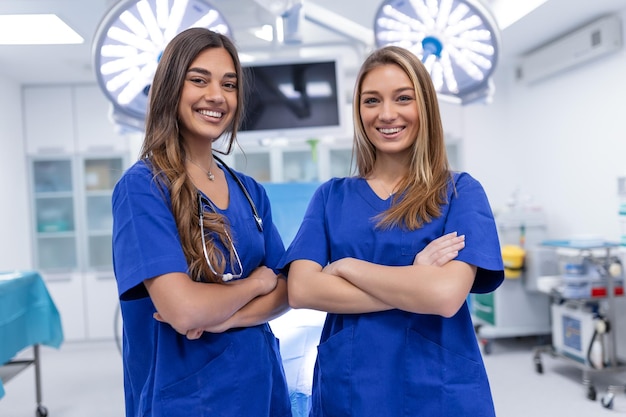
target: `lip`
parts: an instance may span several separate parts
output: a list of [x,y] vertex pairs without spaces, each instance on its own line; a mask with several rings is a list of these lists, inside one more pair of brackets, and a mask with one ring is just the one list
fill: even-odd
[[378,132],[382,135],[388,137],[393,137],[403,132],[406,128],[406,126],[387,126],[383,127],[376,127],[377,132]]
[[198,109],[194,110],[203,117],[206,118],[219,119],[219,120],[223,119],[226,113],[226,111],[222,109],[208,108],[202,108]]

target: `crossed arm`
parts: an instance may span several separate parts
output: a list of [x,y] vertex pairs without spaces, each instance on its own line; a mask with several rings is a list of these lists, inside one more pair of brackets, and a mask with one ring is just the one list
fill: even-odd
[[[170,324],[175,330],[191,339],[198,339],[204,331],[219,333],[235,327],[248,327],[263,323],[281,315],[290,308],[308,308],[335,313],[362,313],[388,310],[395,308],[418,313],[438,314],[447,317],[454,315],[466,299],[474,279],[476,268],[463,262],[453,260],[464,247],[464,237],[452,232],[433,241],[416,256],[411,266],[385,266],[351,258],[340,259],[323,268],[317,263],[306,260],[294,261],[290,267],[288,283],[282,275],[276,275],[267,267],[259,267],[246,279],[223,284],[210,284],[194,282],[186,274],[178,273],[167,274],[145,281],[146,287],[156,307],[155,319]],[[287,301],[287,289],[289,293],[289,305]]]
[[188,275],[181,273],[166,274],[144,282],[157,310],[154,319],[169,323],[175,330],[191,339],[198,339],[204,331],[219,333],[232,328],[258,325],[281,315],[288,309],[286,279],[281,275],[276,275],[269,267],[259,267],[246,279],[217,284],[199,283],[190,279]]
[[453,316],[464,303],[473,283],[476,271],[476,267],[454,259],[464,247],[464,236],[458,236],[453,232],[435,240],[417,255],[412,265],[406,266],[386,266],[351,258],[343,258],[323,267],[313,261],[305,260],[294,261],[290,266],[288,285],[289,302],[292,308],[309,308],[334,313],[353,314],[399,309],[416,313],[435,314],[447,317]]

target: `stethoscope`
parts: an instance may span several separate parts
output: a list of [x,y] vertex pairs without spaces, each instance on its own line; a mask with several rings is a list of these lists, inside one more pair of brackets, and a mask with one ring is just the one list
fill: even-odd
[[[206,197],[198,190],[197,192],[198,204],[198,210],[199,224],[201,235],[203,254],[208,266],[213,274],[220,278],[225,282],[242,277],[244,272],[242,263],[232,238],[225,228],[224,231],[232,249],[239,272],[235,272],[236,268],[230,273],[218,273],[212,264],[208,255],[206,247],[206,243],[204,227],[204,207],[208,206],[213,212],[217,213],[217,209],[214,205],[211,200]],[[263,232],[263,222],[249,193],[240,179],[231,168],[226,165],[221,159],[213,155],[213,156],[229,173],[235,180],[247,200],[252,212],[257,227],[259,232]]]
[[226,164],[219,158],[213,154],[213,158],[226,169],[236,182],[238,186],[243,193],[251,209],[257,227],[260,232],[263,232],[263,221],[259,214],[255,205],[248,191],[244,185],[241,180],[230,167]]

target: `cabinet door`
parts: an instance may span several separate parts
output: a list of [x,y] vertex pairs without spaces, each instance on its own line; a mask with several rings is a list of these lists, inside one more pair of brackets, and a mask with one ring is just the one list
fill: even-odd
[[23,91],[25,131],[27,153],[32,155],[37,154],[66,154],[75,152],[75,146],[72,89],[65,87],[25,87]]
[[124,158],[120,156],[94,157],[84,157],[82,161],[85,223],[85,238],[84,247],[86,248],[85,263],[87,270],[112,270],[112,255],[111,251],[112,239],[112,215],[111,198],[113,188],[123,173],[124,166]]
[[117,287],[114,275],[112,271],[104,271],[102,272],[89,272],[84,274],[85,298],[85,316],[87,332],[87,338],[91,340],[111,340],[115,337],[114,330],[114,325],[115,315],[118,303]]
[[240,153],[238,152],[234,154],[234,158],[233,167],[239,171],[244,173],[254,178],[260,182],[267,182],[272,181],[271,154],[266,150],[261,151]]
[[318,163],[318,155],[317,150],[302,148],[304,149],[284,150],[282,153],[282,182],[312,182],[319,181],[320,179]]
[[61,273],[52,273],[42,272],[42,276],[46,284],[46,286],[60,314],[65,341],[80,341],[85,339],[86,335],[86,325],[84,309],[85,304],[84,300],[83,279],[81,272]]
[[65,157],[44,159],[33,159],[31,163],[33,196],[35,240],[36,266],[40,271],[59,272],[76,271],[79,266],[77,251],[77,231],[75,207],[73,159]]
[[329,151],[329,161],[330,159],[329,167],[328,178],[337,177],[345,177],[350,175],[352,167],[351,165],[352,161],[352,148],[330,148]]
[[76,142],[77,152],[82,153],[91,153],[102,152],[106,153],[127,151],[130,147],[127,139],[121,135],[116,131],[115,125],[110,119],[110,104],[98,86],[78,86],[74,87],[76,122]]
[[112,208],[111,204],[112,190],[125,169],[125,157],[118,155],[82,156],[82,180],[83,207],[85,227],[84,240],[81,246],[85,249],[83,282],[84,288],[84,314],[86,322],[86,337],[91,340],[98,339],[113,339],[114,335],[113,322],[118,301],[117,288],[112,265]]

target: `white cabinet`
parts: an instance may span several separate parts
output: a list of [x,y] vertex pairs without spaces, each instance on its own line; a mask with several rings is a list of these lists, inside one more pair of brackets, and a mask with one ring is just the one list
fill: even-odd
[[112,270],[112,229],[111,196],[113,187],[121,176],[126,165],[126,154],[100,154],[96,155],[35,156],[30,159],[34,235],[35,267],[42,274],[61,314],[66,340],[102,338],[112,338],[114,312],[117,304],[116,285]]
[[[334,142],[325,143],[321,142],[313,146],[305,142],[297,142],[285,144],[271,144],[267,146],[255,145],[247,143],[242,144],[242,149],[236,148],[233,154],[222,158],[228,164],[234,168],[251,176],[260,182],[323,182],[334,177],[345,177],[355,174],[355,164],[352,153],[352,140],[344,139]],[[453,170],[461,170],[461,143],[457,140],[449,140],[446,146],[450,165]]]
[[113,320],[118,301],[116,284],[112,268],[112,229],[111,196],[113,187],[129,163],[130,147],[127,138],[117,133],[109,118],[108,103],[96,85],[74,85],[47,87],[36,86],[23,88],[26,147],[28,157],[32,212],[31,216],[34,268],[40,272],[60,312],[66,340],[110,339],[114,337]]
[[60,87],[27,87],[23,88],[25,132],[27,149],[27,154],[52,154],[71,153],[75,151],[74,130],[73,102],[72,89],[68,87],[62,86]]
[[111,111],[110,104],[103,94],[98,86],[81,86],[73,88],[73,92],[75,107],[76,145],[77,152],[86,153],[127,151],[129,148],[127,141],[128,139],[117,133],[114,125],[111,121],[109,115]]
[[319,182],[327,180],[333,177],[341,177],[349,175],[351,166],[352,144],[348,141],[342,141],[337,143],[320,143],[315,146],[304,143],[295,143],[284,146],[277,146],[243,145],[243,151],[238,149],[224,161],[234,168],[251,176],[261,182]]

